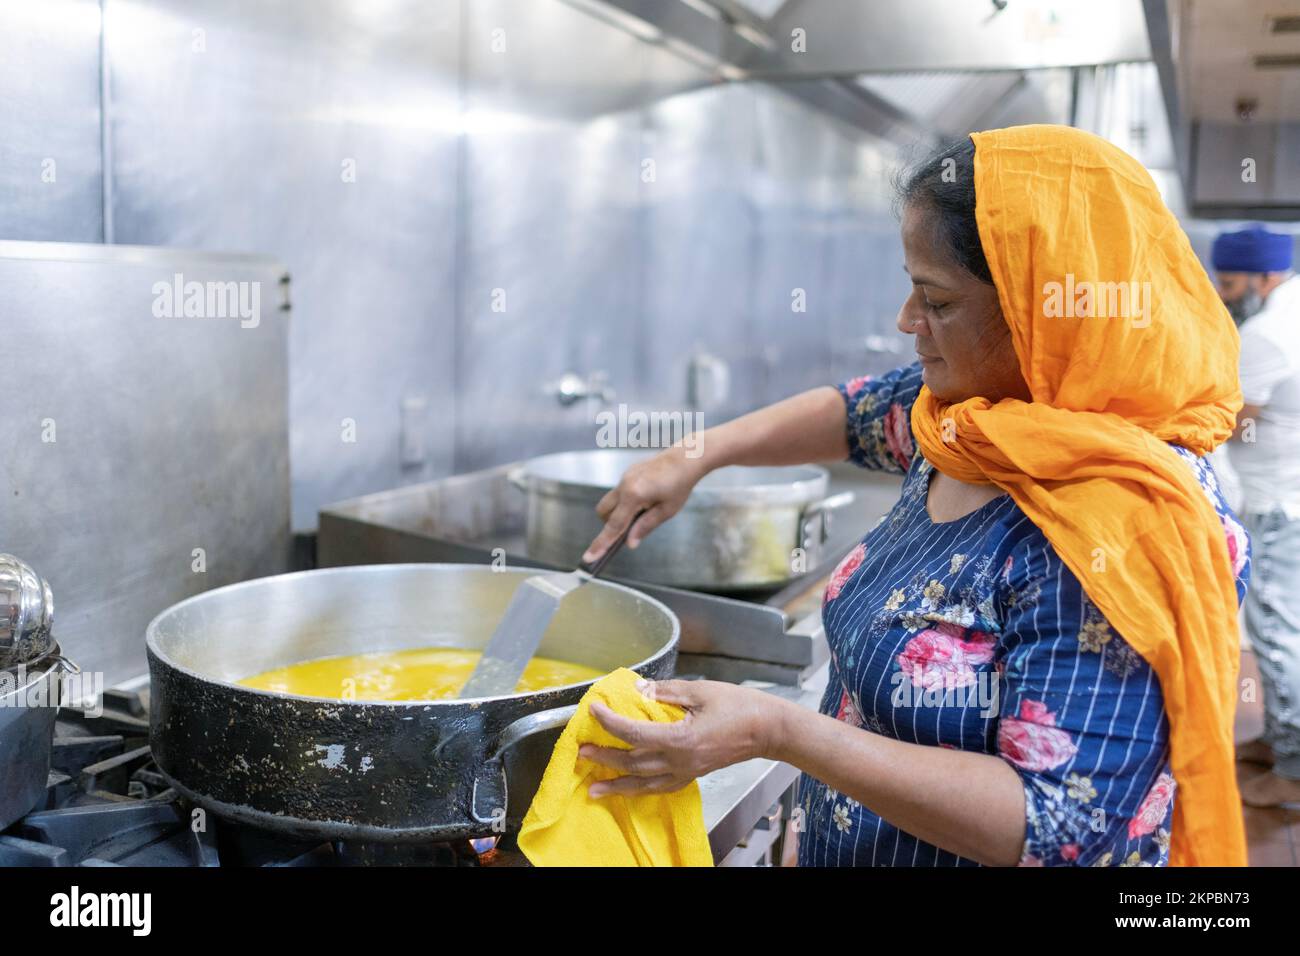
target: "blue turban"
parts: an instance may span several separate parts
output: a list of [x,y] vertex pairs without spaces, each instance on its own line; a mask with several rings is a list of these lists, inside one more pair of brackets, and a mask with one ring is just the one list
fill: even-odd
[[1222,233],[1215,239],[1212,249],[1212,262],[1214,270],[1222,272],[1269,273],[1287,271],[1292,267],[1293,241],[1290,235],[1271,232],[1258,225],[1240,231]]

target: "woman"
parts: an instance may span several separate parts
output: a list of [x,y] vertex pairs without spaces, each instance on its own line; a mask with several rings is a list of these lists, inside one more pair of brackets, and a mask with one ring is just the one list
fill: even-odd
[[595,717],[631,749],[584,747],[582,754],[621,773],[591,793],[673,791],[700,774],[759,755],[798,766],[801,865],[1084,865],[1245,864],[1244,835],[1233,770],[1232,736],[1238,644],[1236,612],[1247,581],[1247,543],[1202,456],[1229,437],[1239,402],[1234,325],[1147,173],[1132,159],[1098,137],[1065,127],[1033,126],[977,134],[921,166],[902,189],[902,242],[913,291],[898,313],[898,329],[914,338],[917,363],[886,375],[813,390],[704,432],[700,458],[672,448],[631,470],[598,507],[606,526],[585,557],[596,557],[641,508],[630,547],[680,509],[695,483],[714,467],[843,460],[905,475],[899,502],[835,571],[825,595],[822,615],[831,652],[830,681],[818,715],[756,690],[710,681],[660,681],[645,690],[688,711],[678,724],[649,724],[594,706]]

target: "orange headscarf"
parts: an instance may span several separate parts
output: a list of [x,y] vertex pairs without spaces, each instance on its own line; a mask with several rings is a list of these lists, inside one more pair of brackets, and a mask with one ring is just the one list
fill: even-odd
[[1223,527],[1191,471],[1166,441],[1203,455],[1227,439],[1242,401],[1238,381],[1239,340],[1233,324],[1184,234],[1141,164],[1101,138],[1072,128],[1040,125],[973,134],[978,232],[1032,401],[971,399],[948,405],[923,387],[911,415],[914,434],[926,458],[946,476],[1002,487],[1045,536],[1110,623],[1151,666],[1159,678],[1170,725],[1171,765],[1177,788],[1170,860],[1172,865],[1245,865],[1245,836],[1234,768],[1233,731],[1239,646],[1236,590]]

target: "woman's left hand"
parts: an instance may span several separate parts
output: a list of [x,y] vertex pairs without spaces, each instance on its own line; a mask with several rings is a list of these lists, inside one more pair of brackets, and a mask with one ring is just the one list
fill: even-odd
[[580,747],[579,756],[621,772],[623,776],[593,783],[588,791],[593,798],[610,794],[665,793],[680,789],[698,777],[726,766],[769,753],[782,700],[754,689],[716,681],[700,680],[643,681],[642,693],[658,701],[678,705],[687,712],[681,720],[663,723],[624,717],[598,702],[591,703],[591,713],[608,732],[631,745],[631,750],[585,744]]

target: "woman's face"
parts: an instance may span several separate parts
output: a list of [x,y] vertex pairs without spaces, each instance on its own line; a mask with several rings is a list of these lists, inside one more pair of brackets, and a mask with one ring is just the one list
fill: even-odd
[[1021,374],[1009,331],[1001,313],[996,288],[967,273],[939,244],[930,212],[911,204],[903,210],[902,233],[906,269],[913,283],[912,292],[900,310],[897,322],[899,330],[916,336],[914,346],[923,368],[923,381],[939,399],[953,403],[980,395],[993,403],[1009,397],[1030,401],[1029,389]]

